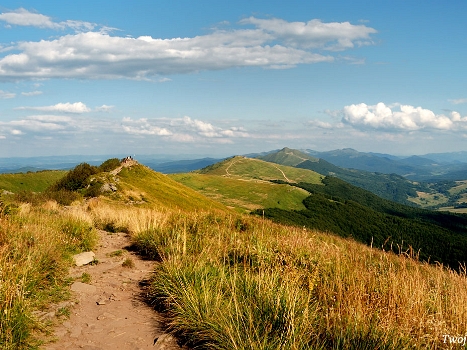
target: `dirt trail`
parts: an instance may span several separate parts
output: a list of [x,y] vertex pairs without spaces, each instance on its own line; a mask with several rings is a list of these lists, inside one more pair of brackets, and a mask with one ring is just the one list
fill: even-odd
[[[100,241],[98,248],[94,250],[98,263],[94,265],[88,265],[73,268],[69,274],[79,282],[72,284],[73,296],[76,300],[76,305],[70,308],[70,317],[55,329],[55,337],[57,341],[45,345],[43,349],[48,350],[71,349],[99,350],[112,349],[131,350],[135,349],[170,350],[181,349],[170,335],[164,333],[161,327],[161,316],[140,299],[141,291],[140,282],[149,276],[153,269],[153,262],[142,260],[138,255],[121,249],[129,245],[129,240],[126,234],[122,233],[109,234],[103,231],[99,231]],[[135,265],[131,268],[122,266],[123,261],[129,257]],[[86,283],[81,283],[83,273],[89,274],[92,278]],[[112,256],[111,252],[122,251],[122,255]]]

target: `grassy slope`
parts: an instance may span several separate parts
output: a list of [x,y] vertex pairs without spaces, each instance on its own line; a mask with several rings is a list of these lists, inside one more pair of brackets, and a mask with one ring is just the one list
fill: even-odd
[[205,195],[226,205],[247,210],[251,210],[269,207],[298,210],[305,208],[302,202],[308,195],[306,191],[292,186],[251,179],[248,180],[214,175],[189,173],[169,175],[171,178]]
[[304,169],[299,169],[291,167],[272,163],[257,159],[236,156],[200,170],[199,173],[213,175],[220,175],[233,178],[246,179],[279,180],[294,182],[305,182],[317,184],[320,183],[322,176],[316,172]]
[[176,174],[170,176],[175,180],[229,206],[249,211],[255,209],[269,207],[300,210],[304,208],[302,202],[307,196],[307,192],[288,185],[272,183],[268,180],[288,180],[292,182],[309,181],[318,185],[322,176],[312,171],[274,164],[265,161],[237,156],[207,167],[197,172],[186,174]]
[[187,210],[200,210],[215,209],[226,210],[226,208],[220,203],[207,198],[201,194],[173,180],[167,176],[152,170],[142,165],[138,165],[130,168],[123,168],[118,175],[119,180],[118,185],[122,190],[124,195],[122,199],[126,200],[130,199],[134,202],[142,202],[143,206],[155,208],[169,208]]
[[238,216],[205,214],[172,214],[162,223],[157,223],[153,228],[136,234],[133,238],[137,247],[154,258],[159,259],[151,288],[154,304],[167,311],[169,329],[179,334],[194,347],[205,349],[285,349],[435,349],[441,346],[443,334],[464,334],[467,329],[466,291],[467,283],[465,276],[442,268],[419,263],[409,258],[374,250],[352,241],[315,231],[278,225],[252,217]]
[[61,178],[66,174],[66,171],[54,171],[43,171],[31,173],[2,174],[0,174],[0,189],[5,190],[16,193],[22,190],[37,192],[41,192]]
[[[159,259],[152,287],[154,302],[167,310],[169,330],[180,333],[194,344],[214,349],[353,349],[438,348],[444,334],[464,334],[467,330],[467,284],[465,276],[442,268],[418,263],[408,258],[373,250],[353,241],[314,231],[280,225],[249,216],[242,216],[229,211],[198,211],[207,208],[224,208],[170,179],[141,166],[125,169],[118,175],[121,199],[111,202],[102,200],[90,201],[65,210],[49,203],[28,213],[0,218],[0,241],[6,244],[0,251],[1,271],[11,274],[0,287],[0,291],[12,299],[0,298],[0,302],[19,303],[15,309],[24,322],[22,326],[28,326],[31,304],[26,311],[21,302],[36,299],[27,289],[17,289],[37,284],[28,269],[23,272],[19,264],[27,262],[28,267],[46,272],[58,263],[54,258],[65,251],[85,249],[75,233],[91,233],[88,227],[104,222],[115,222],[116,226],[127,228],[139,249]],[[26,349],[24,332],[17,334],[12,312],[0,314],[0,339],[5,340],[2,349]],[[145,197],[146,201],[140,205],[123,205],[130,197]],[[79,247],[59,247],[66,242],[76,242]],[[40,282],[49,282],[50,273],[44,278],[37,274]],[[58,268],[56,279],[62,278],[65,272]],[[59,249],[52,254],[47,249]]]

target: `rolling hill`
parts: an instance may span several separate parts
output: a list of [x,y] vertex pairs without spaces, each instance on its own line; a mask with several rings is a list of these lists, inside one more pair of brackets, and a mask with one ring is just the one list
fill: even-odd
[[242,211],[249,211],[262,208],[271,207],[286,209],[304,209],[303,200],[309,195],[306,191],[290,185],[274,183],[270,180],[281,180],[294,183],[304,181],[319,184],[322,176],[312,171],[284,166],[256,159],[241,156],[237,156],[225,160],[191,173],[169,175],[171,178],[203,194],[208,197],[221,202],[227,206],[236,208]]
[[323,159],[318,159],[296,150],[285,148],[277,152],[272,153],[260,159],[266,160],[266,158],[273,162],[281,164],[290,164],[297,168],[311,170],[325,176],[334,176],[356,186],[367,190],[383,198],[401,203],[407,205],[413,205],[415,204],[407,199],[417,197],[417,191],[430,191],[427,187],[422,184],[412,182],[399,175],[378,173],[354,169],[347,169],[334,165]]
[[198,172],[201,174],[216,175],[247,180],[256,179],[269,181],[270,180],[283,180],[289,182],[299,182],[320,183],[321,175],[313,171],[286,166],[272,163],[258,159],[248,158],[241,156],[236,156],[202,169]]

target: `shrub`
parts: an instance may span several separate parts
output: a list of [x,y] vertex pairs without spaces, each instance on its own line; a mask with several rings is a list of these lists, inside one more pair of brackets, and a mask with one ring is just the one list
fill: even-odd
[[103,183],[99,181],[92,181],[90,184],[83,192],[84,197],[89,198],[94,197],[98,197],[101,193],[101,189],[103,185]]
[[55,191],[64,190],[71,191],[75,191],[81,189],[86,188],[89,183],[89,176],[99,173],[99,169],[86,163],[81,163],[74,168],[70,171],[60,180],[50,187],[50,190]]
[[99,171],[104,172],[108,172],[113,170],[120,166],[120,160],[116,158],[111,158],[102,163],[99,167]]
[[46,191],[45,195],[47,199],[54,200],[58,203],[62,205],[69,205],[73,202],[80,199],[81,197],[78,193],[63,189],[61,189],[56,191],[52,191],[50,190]]

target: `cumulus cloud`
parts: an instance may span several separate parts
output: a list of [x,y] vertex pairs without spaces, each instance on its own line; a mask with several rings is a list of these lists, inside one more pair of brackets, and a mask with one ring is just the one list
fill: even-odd
[[[20,42],[8,49],[14,49],[15,53],[6,54],[0,60],[0,81],[49,78],[112,79],[118,78],[139,79],[150,79],[162,75],[196,72],[202,70],[219,70],[232,68],[253,66],[277,69],[291,68],[299,64],[311,64],[321,62],[331,62],[335,58],[328,52],[343,50],[371,43],[370,34],[376,33],[375,29],[362,25],[353,25],[348,22],[338,23],[324,23],[318,20],[306,22],[289,22],[279,19],[259,19],[252,17],[240,21],[240,25],[254,25],[253,29],[244,28],[227,30],[216,30],[209,34],[192,37],[163,39],[141,36],[137,38],[113,36],[104,31],[90,31],[65,35],[53,40],[42,40],[38,42]],[[21,16],[35,18],[35,25],[54,26],[49,17],[35,17],[21,8]],[[3,13],[3,19],[13,23],[13,17]],[[64,22],[68,27],[72,27],[70,23]]]
[[48,112],[54,112],[77,113],[86,113],[91,111],[91,109],[87,107],[84,103],[80,102],[72,103],[66,102],[68,103],[59,103],[55,105],[49,106],[26,107],[18,107],[15,109],[24,110],[32,110]]
[[467,117],[461,117],[458,112],[451,112],[449,116],[442,114],[436,114],[432,111],[421,107],[417,107],[406,105],[388,106],[381,102],[375,105],[368,105],[364,103],[348,105],[344,107],[342,121],[347,124],[360,129],[376,129],[390,131],[412,131],[428,129],[429,130],[453,130],[466,127]]
[[0,20],[5,22],[9,25],[30,26],[41,28],[45,28],[59,30],[63,30],[67,28],[70,28],[76,31],[89,31],[93,30],[96,26],[96,24],[82,21],[69,20],[61,22],[55,22],[48,16],[42,14],[31,12],[23,8],[18,9],[13,11],[1,13],[0,16]]
[[0,99],[10,99],[15,97],[16,95],[17,94],[1,90],[0,91]]

